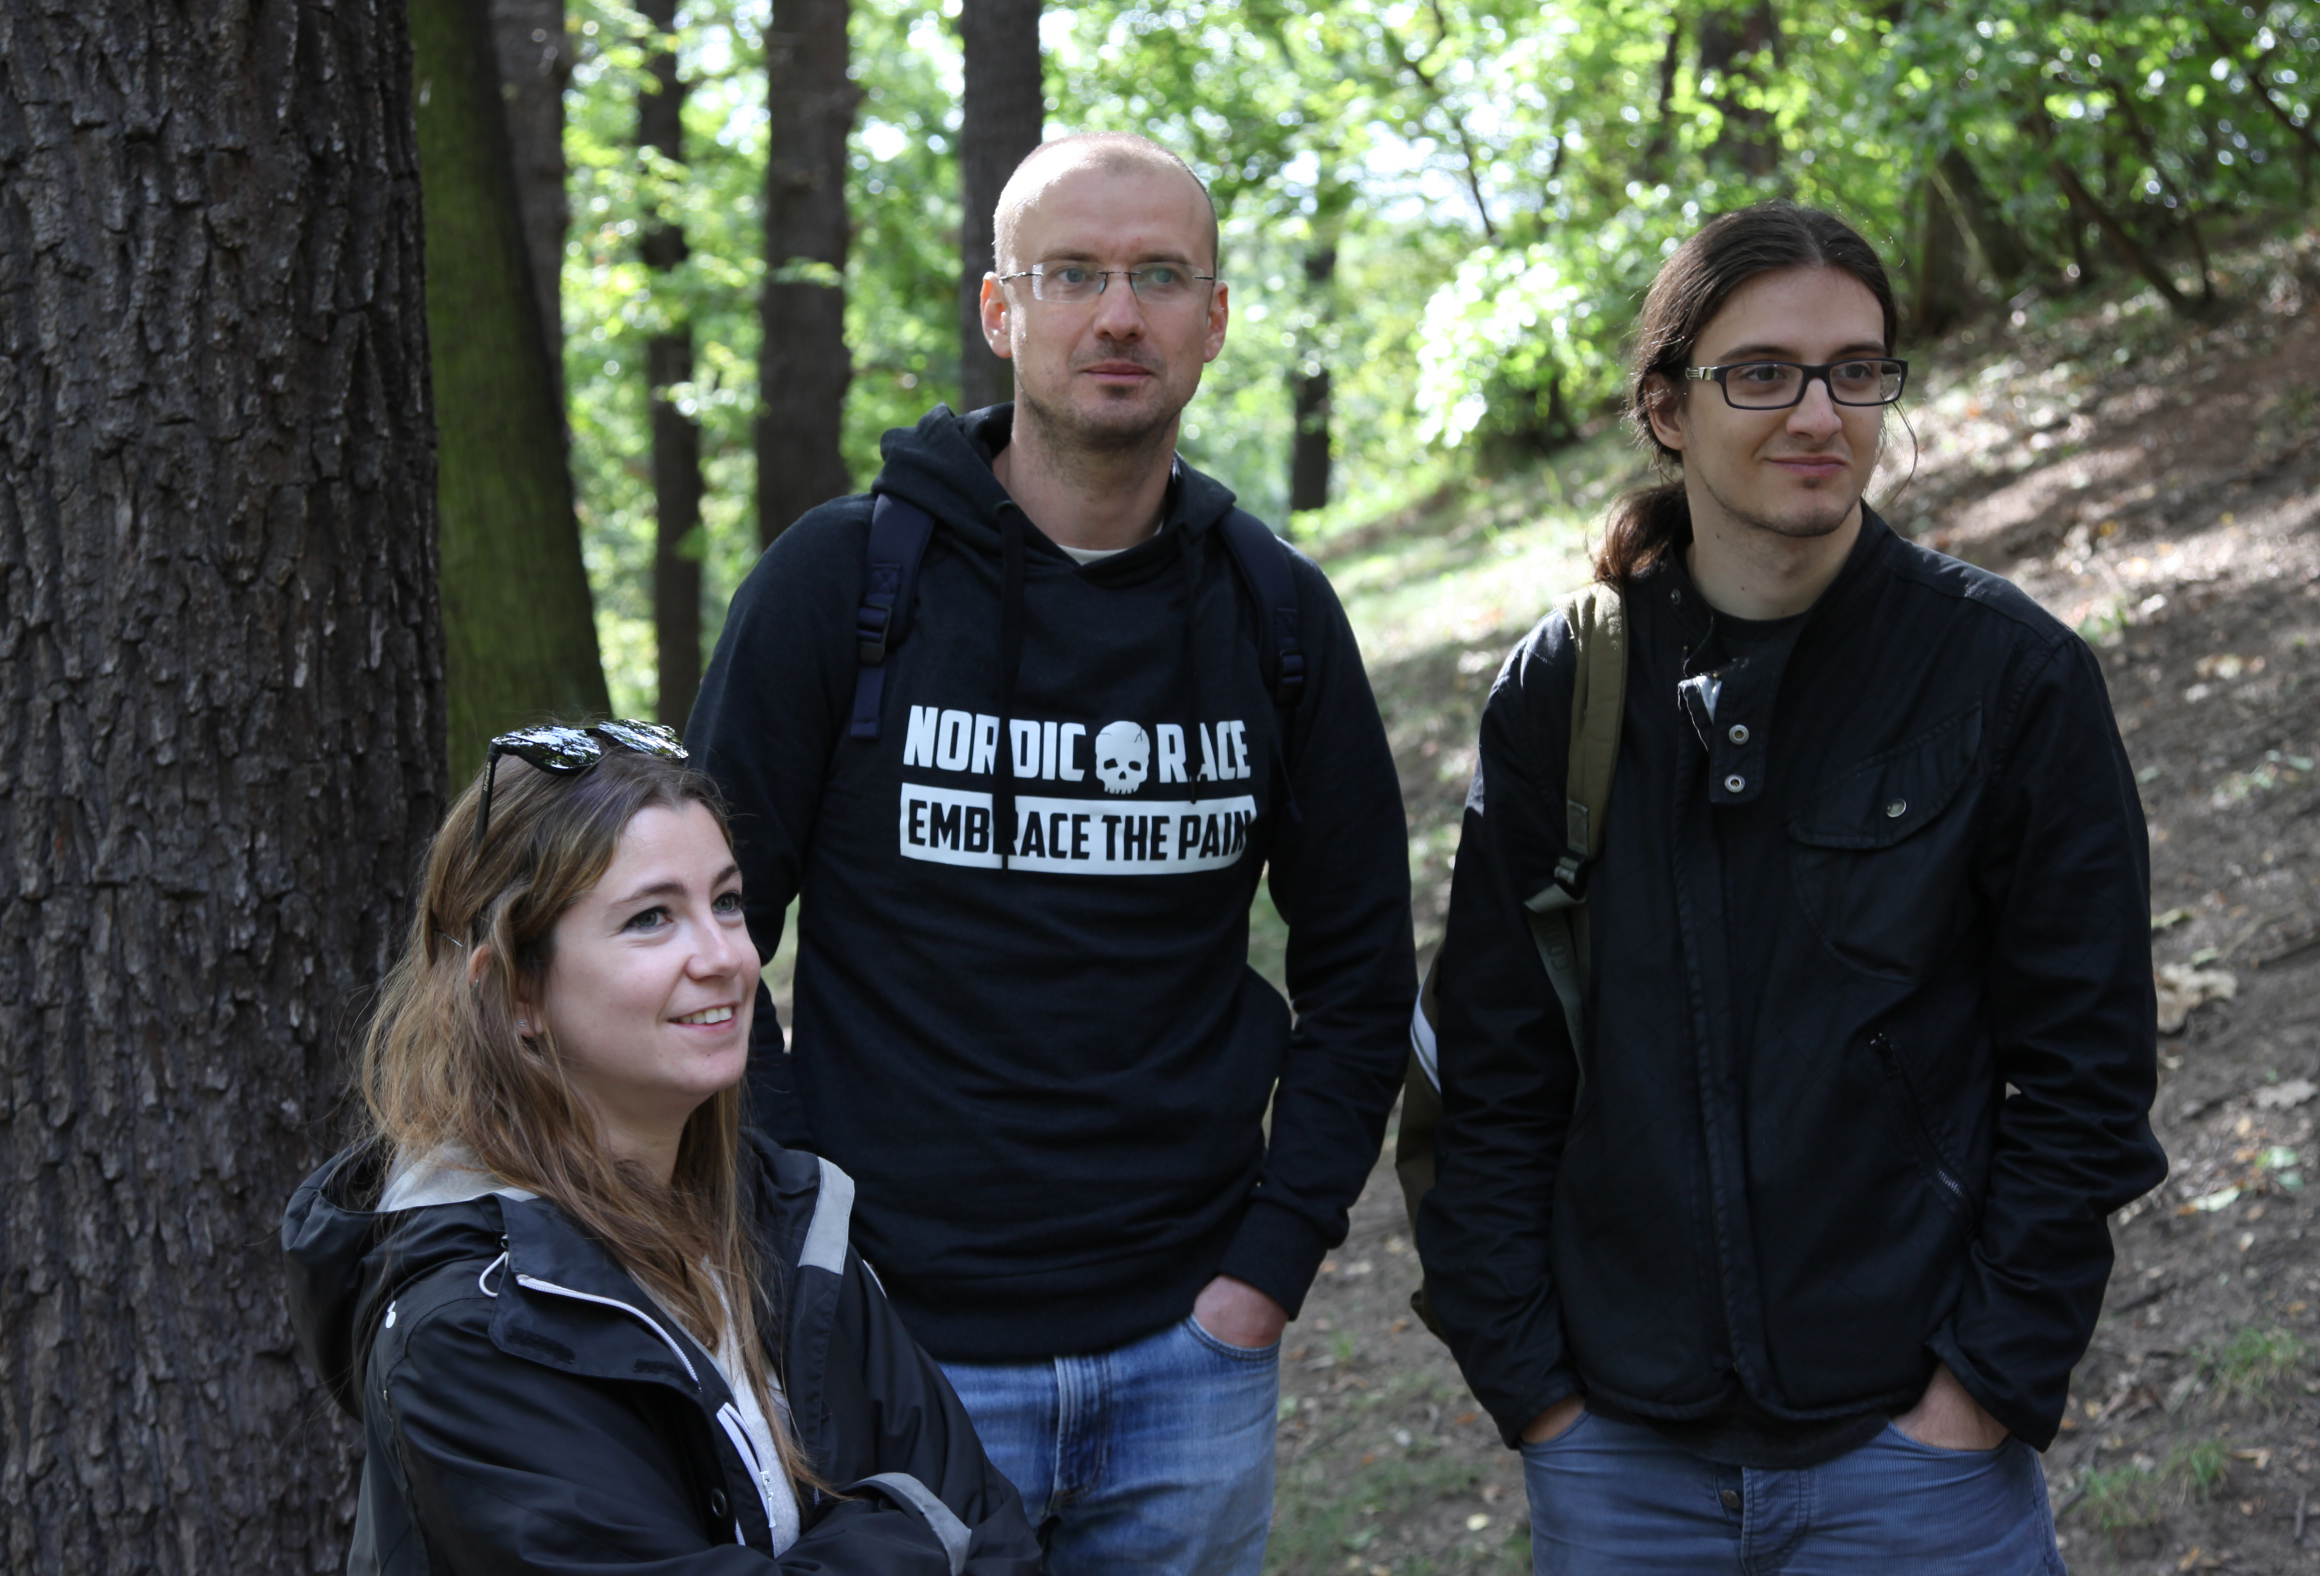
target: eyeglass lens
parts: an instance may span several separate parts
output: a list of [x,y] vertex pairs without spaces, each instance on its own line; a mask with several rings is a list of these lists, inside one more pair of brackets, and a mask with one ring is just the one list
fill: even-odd
[[1195,298],[1198,285],[1212,283],[1179,264],[1156,264],[1130,270],[1102,270],[1075,263],[1044,263],[1030,273],[1034,297],[1044,302],[1083,303],[1100,297],[1113,274],[1124,275],[1137,299],[1148,306],[1180,305]]
[[[1731,404],[1738,408],[1784,408],[1800,403],[1809,369],[1816,377],[1821,370],[1783,362],[1756,362],[1727,366],[1720,381]],[[1825,372],[1832,399],[1839,404],[1874,405],[1889,403],[1900,396],[1905,370],[1897,360],[1866,360],[1829,365]]]

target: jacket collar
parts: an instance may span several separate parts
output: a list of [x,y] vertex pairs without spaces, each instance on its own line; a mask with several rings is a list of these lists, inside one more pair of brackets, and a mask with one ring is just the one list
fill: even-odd
[[491,1326],[493,1342],[505,1353],[565,1371],[608,1380],[660,1382],[691,1396],[712,1413],[731,1400],[731,1393],[701,1345],[598,1245],[586,1237],[561,1211],[543,1201],[502,1200],[505,1262],[479,1276],[479,1286],[498,1299]]
[[1699,592],[1680,551],[1671,551],[1647,578],[1656,603],[1662,586],[1671,626],[1682,644],[1676,698],[1709,758],[1708,799],[1718,807],[1753,803],[1764,792],[1777,700],[1786,670],[1797,648],[1830,619],[1843,617],[1867,582],[1873,566],[1885,559],[1899,539],[1864,501],[1860,531],[1837,575],[1805,612],[1786,622],[1779,634],[1740,657],[1730,653],[1715,631],[1721,618]]

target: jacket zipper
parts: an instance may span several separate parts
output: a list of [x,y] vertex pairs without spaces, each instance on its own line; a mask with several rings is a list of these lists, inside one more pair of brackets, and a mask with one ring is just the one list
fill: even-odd
[[1897,1049],[1886,1034],[1879,1032],[1873,1036],[1870,1043],[1883,1059],[1888,1073],[1899,1087],[1919,1138],[1922,1154],[1935,1179],[1952,1197],[1961,1208],[1969,1207],[1963,1186],[1944,1164],[1919,1102],[1901,1066]]

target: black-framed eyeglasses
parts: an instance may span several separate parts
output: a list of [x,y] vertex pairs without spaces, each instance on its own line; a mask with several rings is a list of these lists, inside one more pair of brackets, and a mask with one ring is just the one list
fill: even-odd
[[1755,361],[1684,369],[1685,379],[1715,381],[1722,389],[1727,403],[1735,409],[1760,410],[1786,409],[1800,403],[1811,381],[1823,381],[1834,403],[1851,406],[1879,406],[1898,401],[1905,385],[1908,368],[1906,360],[1891,358],[1864,358],[1819,365],[1774,361]]
[[1043,302],[1082,304],[1096,300],[1105,292],[1110,276],[1124,277],[1138,301],[1153,308],[1188,304],[1199,295],[1196,285],[1221,283],[1220,276],[1201,275],[1180,264],[1150,264],[1134,269],[1105,270],[1070,261],[1036,264],[1031,269],[995,276],[1003,282],[1029,278],[1034,298]]
[[488,827],[498,759],[509,754],[544,772],[565,777],[582,773],[603,759],[606,743],[663,760],[684,761],[690,757],[675,731],[660,724],[624,719],[614,719],[581,727],[545,726],[523,729],[497,736],[490,740],[486,780],[477,823],[476,846],[480,850]]

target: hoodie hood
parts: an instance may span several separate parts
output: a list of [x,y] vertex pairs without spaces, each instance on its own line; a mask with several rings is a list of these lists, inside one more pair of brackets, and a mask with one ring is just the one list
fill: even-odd
[[359,1418],[363,1379],[361,1368],[379,1321],[401,1287],[446,1262],[497,1257],[505,1234],[500,1197],[490,1193],[424,1208],[383,1213],[375,1208],[388,1182],[388,1157],[382,1146],[351,1149],[331,1159],[296,1190],[285,1212],[281,1238],[287,1262],[287,1299],[304,1358],[342,1408]]
[[[1011,440],[1013,404],[989,406],[961,417],[939,403],[913,427],[889,429],[881,441],[883,465],[874,487],[920,506],[957,542],[995,558],[1003,552],[1004,516],[1024,517],[992,471],[992,460]],[[1235,505],[1235,495],[1219,482],[1183,463],[1180,457],[1174,461],[1161,532],[1139,547],[1152,547],[1209,533]],[[1027,533],[1029,552],[1068,571],[1079,567],[1035,527]],[[1125,560],[1143,555],[1135,550],[1086,569],[1090,578],[1109,579],[1114,568],[1133,569]]]

